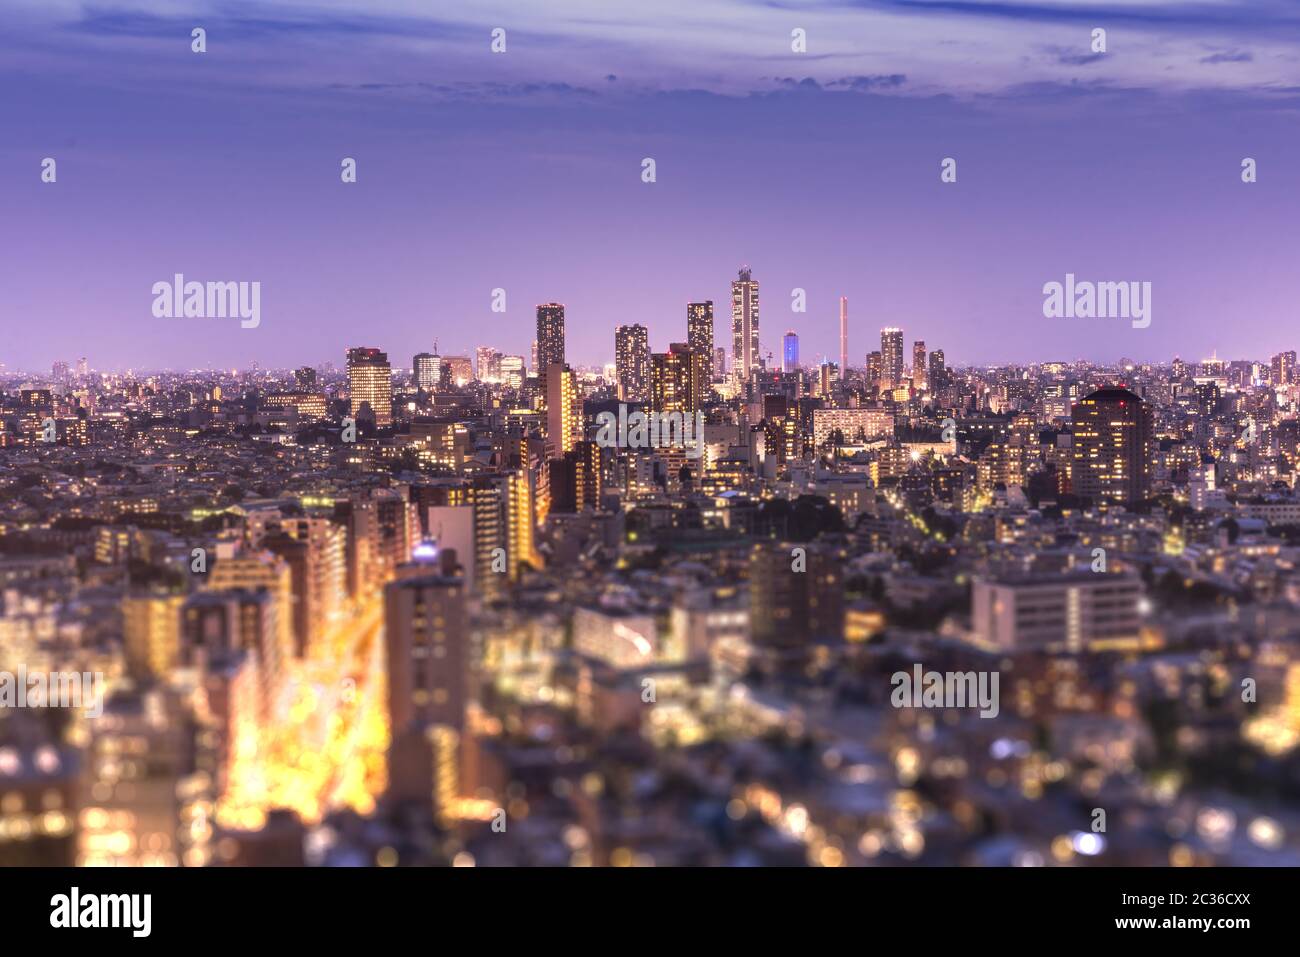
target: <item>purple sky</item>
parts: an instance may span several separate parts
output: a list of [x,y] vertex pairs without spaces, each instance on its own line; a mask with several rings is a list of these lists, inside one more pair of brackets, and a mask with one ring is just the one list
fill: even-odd
[[[799,331],[804,362],[838,354],[838,296],[849,296],[851,362],[859,365],[887,324],[945,350],[950,364],[1059,359],[1258,357],[1296,346],[1296,225],[1300,220],[1300,18],[1285,5],[1262,0],[1224,20],[1220,6],[1150,2],[1094,13],[1086,3],[838,2],[795,8],[717,0],[685,8],[583,2],[487,3],[469,19],[430,21],[425,2],[83,4],[16,0],[0,25],[0,215],[7,239],[0,263],[0,362],[11,371],[87,356],[95,369],[342,363],[348,345],[378,345],[400,366],[438,341],[442,354],[470,353],[477,344],[528,355],[538,301],[566,302],[570,362],[610,362],[616,324],[646,323],[655,351],[685,337],[685,302],[714,299],[718,344],[729,346],[729,283],[744,262],[761,282],[763,351],[777,353],[786,328]],[[1151,281],[1154,321],[1141,331],[1124,320],[1043,319],[1041,286],[1070,272],[1082,279]],[[245,331],[236,320],[154,319],[151,286],[181,271],[188,279],[261,281],[262,325]],[[1108,28],[1109,54],[1092,58],[1087,48],[1093,26]],[[191,27],[207,26],[209,53],[189,52]],[[508,53],[488,52],[491,26],[508,29]],[[808,29],[809,53],[790,53],[790,28]],[[359,183],[340,183],[342,157],[358,159]],[[58,183],[40,183],[40,160],[57,158]],[[940,183],[940,160],[957,158],[958,183]],[[1240,161],[1258,160],[1259,182],[1241,183]],[[791,313],[791,288],[807,289],[807,313]],[[656,158],[658,182],[641,183],[641,159]],[[506,289],[508,312],[490,312],[492,288]]]

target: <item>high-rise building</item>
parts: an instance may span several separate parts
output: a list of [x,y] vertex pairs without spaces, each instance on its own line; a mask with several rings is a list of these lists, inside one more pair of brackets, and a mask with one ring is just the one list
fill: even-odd
[[308,366],[297,368],[294,374],[298,390],[303,391],[314,391],[317,383],[317,374],[315,369]]
[[717,380],[725,379],[726,373],[726,352],[724,347],[715,347],[713,359],[713,378]]
[[713,376],[714,354],[714,315],[712,299],[708,301],[689,303],[687,309],[687,342],[695,358],[702,396],[708,389]]
[[848,361],[848,298],[841,296],[840,301],[840,375],[842,380],[847,379]]
[[882,360],[881,381],[883,389],[894,389],[902,383],[904,345],[903,330],[895,327],[886,327],[881,330],[881,354]]
[[472,381],[474,377],[472,359],[468,356],[446,356],[441,358],[440,371],[440,379],[443,386],[450,387],[463,387]]
[[547,365],[554,364],[563,365],[565,361],[565,306],[556,302],[537,305],[537,320],[536,327],[537,355],[535,363],[538,369],[542,369]]
[[704,356],[709,368],[714,364],[714,300],[708,299],[701,303],[686,303],[686,340],[695,354]]
[[1274,386],[1291,385],[1297,380],[1295,371],[1297,358],[1297,352],[1293,350],[1275,354],[1271,360],[1271,381]]
[[463,579],[454,575],[416,573],[414,565],[400,571],[398,579],[385,587],[385,637],[388,679],[388,707],[391,732],[389,798],[398,801],[426,800],[436,812],[445,812],[460,787],[467,707],[471,697],[467,606]]
[[793,570],[791,545],[778,543],[764,543],[754,547],[749,564],[750,618],[752,639],[755,645],[771,647],[798,647],[816,639],[837,639],[842,637],[844,622],[844,586],[840,562],[835,556],[814,547],[804,548],[805,570]]
[[551,365],[546,377],[547,394],[546,401],[547,423],[547,458],[558,457],[573,449],[582,436],[582,399],[576,373],[566,365]]
[[464,583],[461,577],[431,574],[399,578],[384,588],[390,727],[396,732],[417,724],[442,724],[463,730],[469,689],[469,635]]
[[574,513],[599,508],[603,487],[603,451],[595,441],[583,440],[571,451],[549,463],[549,484],[551,496],[550,513]]
[[616,372],[619,399],[625,402],[647,402],[649,393],[650,355],[648,343],[648,331],[644,325],[635,324],[617,327],[615,336],[616,358]]
[[535,352],[533,366],[539,378],[540,391],[543,403],[547,402],[548,390],[546,383],[547,366],[552,365],[564,366],[565,360],[565,307],[557,302],[537,305],[536,316],[536,331]]
[[742,266],[737,279],[732,282],[732,314],[733,370],[741,381],[749,381],[761,366],[759,335],[759,283],[752,278],[752,272],[748,266]]
[[523,356],[504,355],[500,357],[499,368],[502,383],[511,388],[519,389],[523,387],[526,376],[526,368]]
[[415,355],[412,361],[412,374],[414,382],[417,388],[431,392],[436,390],[440,381],[440,373],[441,357],[433,354],[421,352]]
[[799,338],[795,330],[788,330],[783,337],[782,358],[782,372],[791,373],[799,369]]
[[873,351],[866,357],[866,375],[868,384],[874,386],[880,386],[882,375],[882,355],[880,351]]
[[476,350],[476,373],[478,381],[495,383],[500,381],[501,377],[500,364],[502,357],[502,353],[493,347],[479,346]]
[[944,388],[947,384],[947,375],[945,365],[944,351],[937,349],[930,353],[928,364],[927,385],[932,392]]
[[652,411],[659,413],[675,412],[694,413],[702,407],[704,388],[702,369],[697,356],[686,343],[672,343],[666,353],[651,354],[651,379],[650,398]]
[[918,389],[924,389],[928,386],[926,343],[922,340],[914,340],[912,355],[912,376],[913,386]]
[[392,425],[391,387],[391,369],[386,353],[374,348],[357,347],[347,350],[347,372],[349,383],[351,417],[360,418],[364,412],[372,417],[379,428]]
[[1071,477],[1074,494],[1095,502],[1109,501],[1124,503],[1139,502],[1148,497],[1152,478],[1153,442],[1153,415],[1150,405],[1134,393],[1124,388],[1112,387],[1093,391],[1072,408],[1072,458]]
[[817,370],[818,376],[816,387],[816,395],[822,398],[828,399],[832,396],[835,384],[841,381],[840,371],[837,365],[824,358]]
[[164,594],[128,595],[122,602],[125,655],[129,673],[136,679],[165,678],[179,662],[181,654],[181,610],[185,596]]

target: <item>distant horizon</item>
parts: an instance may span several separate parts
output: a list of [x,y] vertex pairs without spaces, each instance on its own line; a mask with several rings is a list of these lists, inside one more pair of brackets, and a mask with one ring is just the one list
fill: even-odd
[[[1118,370],[1123,359],[1133,360],[1134,366],[1170,367],[1175,359],[1197,366],[1208,360],[1217,360],[1226,364],[1249,363],[1267,366],[1273,357],[1231,357],[1212,355],[1193,359],[1178,353],[1162,359],[1147,359],[1124,355],[1112,360],[1096,360],[1080,357],[1069,359],[1039,359],[987,363],[955,362],[941,344],[938,348],[945,353],[945,367],[951,370],[1022,368],[1060,363],[1067,365],[1085,364],[1105,371]],[[346,352],[341,359],[328,359],[315,362],[307,361],[288,366],[259,364],[256,370],[247,364],[230,367],[223,366],[98,368],[88,360],[88,371],[104,375],[179,375],[209,373],[245,373],[252,372],[292,374],[295,370],[306,367],[318,370],[332,362],[335,373],[346,374]],[[411,359],[418,353],[414,353],[397,362],[392,351],[372,342],[358,342],[353,347],[377,348],[388,356],[391,370],[412,373]],[[0,376],[8,379],[26,377],[49,379],[52,375],[52,367],[44,370],[20,368],[11,369],[0,362]],[[568,362],[572,368],[596,371],[615,364],[613,356],[600,363]],[[451,352],[431,353],[442,358],[460,358],[477,359],[472,348],[467,352]],[[75,376],[77,359],[55,359],[68,364],[70,375]],[[821,360],[810,362],[800,360],[799,368],[811,369],[821,365]],[[527,372],[531,376],[535,371],[524,354]],[[905,367],[910,368],[911,349],[907,349]],[[850,369],[865,369],[865,363],[852,363]],[[932,352],[929,341],[925,339],[927,355]],[[520,355],[501,349],[502,355]],[[778,362],[769,372],[780,371]],[[728,370],[732,364],[728,349]],[[916,340],[904,339],[909,344]]]

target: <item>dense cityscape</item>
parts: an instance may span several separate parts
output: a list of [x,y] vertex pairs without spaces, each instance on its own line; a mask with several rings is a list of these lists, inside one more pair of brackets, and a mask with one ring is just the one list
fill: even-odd
[[[0,660],[11,673],[0,687],[0,865],[1180,865],[1300,863],[1300,499],[1295,490],[1300,428],[1296,355],[968,367],[901,328],[867,329],[839,299],[839,361],[801,362],[798,331],[760,330],[759,279],[743,266],[717,316],[712,299],[687,304],[676,339],[654,352],[641,324],[610,329],[613,362],[595,369],[566,362],[564,305],[539,304],[532,354],[421,352],[401,362],[373,335],[333,363],[289,369],[96,372],[92,356],[56,362],[48,373],[0,372]],[[980,703],[920,693],[927,673],[979,677]]]

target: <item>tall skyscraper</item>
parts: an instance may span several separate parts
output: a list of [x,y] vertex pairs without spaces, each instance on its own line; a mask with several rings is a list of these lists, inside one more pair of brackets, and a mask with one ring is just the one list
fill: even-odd
[[706,371],[712,366],[714,346],[714,310],[712,300],[698,302],[692,302],[687,304],[687,341],[692,351],[705,358]]
[[714,358],[714,316],[712,299],[708,301],[689,303],[687,309],[687,339],[689,347],[696,358],[697,372],[703,394],[712,378]]
[[540,370],[551,364],[563,365],[565,361],[565,306],[558,303],[548,303],[537,306],[537,354],[534,365]]
[[928,381],[926,346],[924,340],[915,340],[913,345],[912,358],[912,379],[914,387],[919,389],[926,388]]
[[947,384],[947,377],[944,352],[939,348],[930,353],[928,362],[927,385],[932,392],[945,388]]
[[904,341],[902,328],[886,327],[881,330],[881,347],[882,365],[881,376],[882,388],[889,389],[895,388],[902,383]]
[[1093,391],[1072,408],[1072,457],[1071,479],[1074,493],[1093,502],[1134,503],[1148,498],[1152,476],[1153,442],[1153,415],[1150,405],[1131,391],[1116,386]]
[[460,788],[466,726],[466,709],[470,696],[469,637],[464,581],[460,577],[435,574],[412,575],[404,568],[400,578],[385,587],[385,639],[387,656],[389,720],[391,731],[388,795],[394,801],[427,801],[438,814],[445,813]]
[[848,304],[847,297],[841,296],[840,301],[840,374],[841,380],[847,379],[848,359]]
[[311,391],[315,389],[317,380],[316,370],[308,366],[297,368],[294,374],[297,387],[302,391]]
[[537,305],[535,354],[533,364],[539,379],[540,391],[543,403],[549,402],[549,389],[547,385],[547,367],[551,365],[563,366],[565,362],[565,310],[563,305],[557,302]]
[[347,350],[347,372],[349,383],[351,417],[358,418],[364,411],[373,417],[378,428],[392,425],[391,388],[391,369],[386,353],[374,348],[357,347]]
[[547,422],[547,458],[559,456],[574,449],[582,434],[582,401],[577,379],[577,374],[566,365],[552,365],[546,375],[547,395],[546,400]]
[[748,266],[742,266],[738,278],[732,282],[732,314],[733,370],[741,381],[749,381],[760,367],[759,322],[759,285]]
[[441,360],[439,356],[423,352],[415,355],[412,361],[412,372],[414,381],[417,388],[430,392],[436,389],[440,380],[440,366]]
[[702,407],[704,389],[699,358],[686,343],[671,343],[667,353],[653,354],[651,358],[651,410],[660,413],[670,412],[693,413]]
[[1293,350],[1274,355],[1271,360],[1271,381],[1274,386],[1287,385],[1294,383],[1296,379],[1295,371],[1297,359],[1297,353]]
[[873,351],[866,357],[866,376],[868,385],[873,386],[880,386],[882,375],[882,355],[880,351]]
[[799,367],[799,338],[795,330],[788,330],[783,337],[782,360],[782,372],[789,373],[796,371]]
[[649,395],[650,357],[647,328],[641,324],[617,326],[615,337],[616,357],[616,372],[619,399],[626,402],[647,402]]
[[431,574],[400,578],[385,587],[385,640],[387,648],[390,726],[397,733],[414,724],[442,724],[463,730],[468,697],[469,635],[463,578]]

